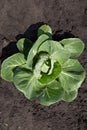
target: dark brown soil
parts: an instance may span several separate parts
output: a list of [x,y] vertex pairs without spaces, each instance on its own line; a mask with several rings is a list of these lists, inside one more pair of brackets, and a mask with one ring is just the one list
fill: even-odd
[[[20,38],[23,37],[27,37],[33,40],[33,42],[36,38],[36,31],[39,26],[44,23],[45,23],[49,24],[52,28],[53,32],[53,38],[57,40],[61,40],[62,38],[73,37],[80,37],[85,43],[86,48],[85,49],[83,53],[80,57],[79,59],[82,64],[87,71],[87,0],[0,0],[0,56],[2,50],[2,56],[0,60],[0,62],[4,60],[7,57],[17,52],[18,51],[15,45],[16,41]],[[12,84],[0,79],[0,130],[87,130],[87,80],[86,78],[84,82],[79,90],[79,92],[78,96],[76,100],[70,103],[60,102],[50,106],[51,107],[45,107],[40,105],[36,100],[34,101],[30,101],[25,98],[23,94],[18,91]]]

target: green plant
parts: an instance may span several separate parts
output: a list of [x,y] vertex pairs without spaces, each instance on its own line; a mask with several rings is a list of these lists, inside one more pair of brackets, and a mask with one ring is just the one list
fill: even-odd
[[76,58],[81,54],[84,48],[84,43],[78,38],[72,38],[64,39],[60,41],[56,41],[52,40],[52,33],[51,28],[47,25],[42,25],[38,30],[38,38],[34,44],[32,48],[31,49],[32,44],[33,43],[29,40],[25,38],[20,39],[17,43],[17,46],[20,52],[11,56],[5,60],[2,64],[1,69],[1,75],[3,79],[9,81],[9,82],[13,82],[17,89],[23,93],[28,99],[33,99],[38,98],[40,102],[40,104],[48,106],[52,104],[61,100],[63,100],[67,102],[70,102],[76,98],[78,93],[78,89],[81,85],[85,77],[85,73],[84,69]]

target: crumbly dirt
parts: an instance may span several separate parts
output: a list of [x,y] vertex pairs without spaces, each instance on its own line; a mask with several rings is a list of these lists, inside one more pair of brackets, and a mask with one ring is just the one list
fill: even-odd
[[[83,53],[79,58],[79,60],[85,69],[86,71],[87,69],[87,0],[0,0],[0,57],[0,63],[6,58],[11,55],[17,52],[18,51],[15,44],[17,40],[21,38],[21,37],[25,37],[29,38],[35,42],[37,29],[41,24],[45,23],[49,24],[52,28],[53,32],[53,38],[56,40],[61,40],[62,38],[73,37],[79,37],[84,41],[85,45],[85,49]],[[5,81],[0,78],[0,130],[87,130],[87,77],[79,90],[79,93],[77,99],[70,103],[62,102],[57,103],[48,107],[42,106],[39,104],[37,100],[31,101],[27,100],[22,93],[19,92],[14,86],[14,85]]]

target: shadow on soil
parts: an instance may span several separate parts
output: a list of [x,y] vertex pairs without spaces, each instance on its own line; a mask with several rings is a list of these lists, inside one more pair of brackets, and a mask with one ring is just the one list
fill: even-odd
[[[36,41],[37,37],[37,31],[40,26],[44,24],[43,22],[39,22],[39,23],[34,24],[29,27],[23,34],[19,34],[15,37],[16,39],[16,41],[8,42],[7,45],[8,46],[6,46],[2,49],[1,62],[2,63],[5,59],[14,54],[18,52],[19,52],[19,51],[16,46],[17,41],[22,38],[26,38],[30,39],[33,43]],[[53,40],[59,41],[65,38],[69,38],[76,37],[70,32],[63,32],[63,30],[58,30],[58,32],[57,30],[53,36]]]

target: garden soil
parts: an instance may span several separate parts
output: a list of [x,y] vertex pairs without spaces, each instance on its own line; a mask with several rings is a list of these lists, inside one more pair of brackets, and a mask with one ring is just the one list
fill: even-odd
[[[45,23],[49,24],[52,28],[53,32],[53,39],[56,40],[60,40],[64,38],[73,37],[77,37],[81,38],[84,42],[85,43],[85,47],[84,51],[80,57],[79,58],[80,63],[82,64],[86,71],[87,69],[87,0],[0,0],[0,64],[4,59],[13,54],[17,52],[18,52],[16,45],[17,40],[21,38],[21,37],[25,37],[29,38],[34,41],[35,41],[36,37],[37,28],[41,25]],[[9,83],[0,78],[0,130],[87,130],[87,77],[79,90],[78,97],[74,101],[70,103],[63,102],[56,103],[48,107],[43,106],[39,104],[38,100],[31,101],[26,99],[22,93],[18,91],[12,83]]]

